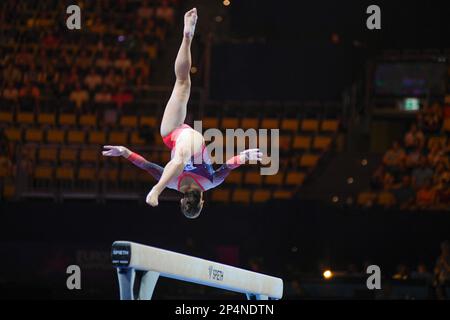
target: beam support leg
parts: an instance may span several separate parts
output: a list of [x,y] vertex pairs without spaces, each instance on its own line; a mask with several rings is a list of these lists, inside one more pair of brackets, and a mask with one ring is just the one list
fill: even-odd
[[148,271],[142,276],[141,280],[138,299],[141,300],[151,300],[157,282],[159,278],[159,273],[154,271]]
[[136,272],[133,268],[117,268],[117,272],[118,276],[120,293],[120,300],[134,300],[134,295],[133,291]]

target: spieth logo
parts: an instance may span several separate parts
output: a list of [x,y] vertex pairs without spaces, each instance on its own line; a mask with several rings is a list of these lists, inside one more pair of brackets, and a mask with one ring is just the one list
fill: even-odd
[[214,269],[212,265],[208,267],[209,273],[209,278],[215,280],[219,281],[223,281],[224,274],[223,271],[217,270],[219,269]]

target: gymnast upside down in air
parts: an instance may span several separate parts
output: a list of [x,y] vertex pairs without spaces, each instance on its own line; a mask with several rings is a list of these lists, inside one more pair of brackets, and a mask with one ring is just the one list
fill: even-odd
[[195,7],[184,15],[184,33],[182,42],[175,61],[175,67],[176,81],[170,98],[166,106],[160,128],[160,132],[164,142],[171,151],[171,159],[164,168],[148,161],[139,155],[122,146],[103,146],[106,150],[101,153],[105,156],[122,156],[134,164],[150,173],[158,182],[147,195],[146,202],[152,206],[158,206],[158,197],[166,187],[180,192],[185,195],[181,200],[181,210],[187,218],[195,218],[199,216],[203,206],[203,192],[221,184],[231,171],[247,161],[261,161],[262,153],[257,149],[249,149],[230,159],[218,169],[214,170],[211,164],[202,134],[184,123],[186,115],[191,83],[190,77],[191,61],[191,55],[190,48],[195,29],[197,18],[197,11]]

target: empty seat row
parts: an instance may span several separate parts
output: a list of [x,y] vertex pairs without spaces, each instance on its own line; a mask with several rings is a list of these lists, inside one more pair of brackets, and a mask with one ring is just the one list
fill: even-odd
[[249,190],[251,189],[236,189],[220,188],[212,191],[211,198],[212,202],[231,202],[240,203],[261,202],[265,202],[271,199],[275,199],[284,200],[293,198],[294,193],[292,189],[269,190],[263,189]]

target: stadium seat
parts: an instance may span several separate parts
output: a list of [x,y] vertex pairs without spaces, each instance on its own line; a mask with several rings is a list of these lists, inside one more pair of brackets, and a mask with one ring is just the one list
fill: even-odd
[[96,172],[95,168],[89,167],[80,167],[78,171],[78,179],[86,181],[95,181],[97,178]]
[[219,202],[229,202],[231,193],[229,189],[219,188],[218,189],[214,189],[212,192],[212,201]]
[[284,173],[282,172],[280,172],[274,175],[269,175],[265,176],[264,183],[267,185],[275,186],[278,185],[282,185],[283,183]]
[[332,140],[330,137],[322,136],[315,136],[313,142],[313,147],[314,149],[323,150],[328,149],[330,145]]
[[360,206],[365,206],[365,207],[373,205],[375,201],[377,196],[376,193],[370,192],[362,192],[358,194],[357,200],[357,204]]
[[301,130],[307,132],[314,132],[318,130],[318,127],[319,123],[317,120],[313,119],[306,119],[302,121],[301,126]]
[[449,131],[450,133],[450,118],[448,118],[444,120],[443,129],[444,131],[448,133]]
[[162,166],[163,166],[170,161],[171,157],[171,153],[167,151],[165,151],[160,154],[160,159],[159,157]]
[[25,141],[28,142],[38,142],[38,143],[43,141],[43,137],[44,135],[42,130],[40,129],[27,129],[25,133]]
[[120,180],[123,181],[129,182],[131,181],[135,181],[137,176],[137,174],[141,174],[142,172],[137,168],[132,168],[133,167],[129,168],[123,169],[120,171]]
[[311,137],[305,136],[295,136],[293,144],[293,148],[297,150],[306,150],[310,149],[311,141]]
[[64,166],[56,168],[56,179],[61,180],[73,180],[75,176],[73,167],[67,166]]
[[257,189],[259,190],[255,190],[252,195],[252,201],[255,202],[265,202],[271,199],[271,195],[270,191],[262,189]]
[[212,128],[218,128],[219,124],[219,122],[218,118],[210,117],[208,117],[203,119],[202,124],[203,128],[207,129]]
[[251,194],[250,190],[246,189],[235,189],[232,196],[232,202],[243,203],[249,203]]
[[262,177],[259,171],[249,171],[245,173],[244,179],[244,183],[248,185],[261,185],[263,180],[263,175]]
[[53,166],[43,165],[45,166],[40,165],[42,166],[36,166],[34,172],[34,178],[39,179],[47,180],[51,180],[53,178],[54,168]]
[[235,129],[239,127],[239,120],[238,118],[234,118],[226,117],[222,119],[221,125],[221,129]]
[[261,128],[266,129],[279,129],[279,123],[278,119],[270,118],[265,118],[267,119],[263,119],[261,123]]
[[396,204],[396,200],[394,196],[391,192],[385,191],[383,191],[379,193],[377,199],[377,204],[384,207],[391,207],[395,205]]
[[134,129],[138,127],[138,118],[135,116],[122,116],[119,122],[120,126],[127,128],[132,128]]
[[132,132],[130,137],[130,141],[131,145],[144,145],[146,142],[140,136],[138,132]]
[[293,192],[289,190],[277,190],[275,191],[274,191],[272,196],[274,199],[283,200],[291,199],[293,195]]
[[336,132],[338,129],[339,124],[338,120],[323,120],[321,124],[321,131],[328,132]]
[[80,152],[80,158],[81,162],[92,162],[92,163],[96,162],[99,156],[101,155],[100,150],[94,149],[88,149],[82,148]]
[[22,137],[22,133],[21,129],[17,128],[15,128],[9,127],[11,128],[6,128],[4,132],[8,140],[12,142],[17,142],[21,141]]
[[108,139],[108,144],[117,145],[126,145],[127,143],[127,134],[126,132],[116,131],[112,131],[114,132],[110,132]]
[[47,161],[56,162],[58,158],[57,157],[57,148],[53,147],[40,147],[38,151],[38,158],[40,162],[45,162]]
[[234,170],[226,177],[225,182],[227,184],[237,184],[237,185],[241,184],[243,175],[242,171],[236,170]]
[[67,142],[70,144],[80,144],[84,143],[85,137],[85,133],[84,131],[76,130],[70,130],[67,135]]
[[55,115],[51,113],[42,113],[38,114],[38,123],[43,126],[46,125],[50,126],[54,126],[56,122]]
[[299,121],[296,119],[283,119],[281,123],[281,129],[287,131],[296,132],[298,131],[298,127]]
[[[156,128],[157,124],[156,118],[155,117],[147,116],[141,116],[139,122],[140,126],[147,126],[151,128]],[[158,128],[157,127],[159,133],[159,126]]]
[[76,116],[73,114],[61,114],[59,117],[59,124],[63,126],[75,126],[76,124]]
[[86,115],[81,115],[79,119],[79,125],[83,127],[93,127],[97,126],[97,117],[94,115],[88,114]]
[[243,118],[241,122],[241,123],[240,127],[245,130],[254,128],[252,129],[258,130],[259,128],[259,119],[257,118]]
[[76,161],[78,152],[78,150],[73,148],[61,148],[60,150],[59,157],[60,161],[69,161],[73,162]]
[[301,172],[288,172],[286,178],[286,184],[292,186],[301,186],[303,183],[305,179],[305,173]]
[[315,155],[311,154],[305,154],[301,156],[299,164],[302,167],[314,167],[316,166],[319,159],[319,157]]
[[34,124],[34,113],[28,112],[19,112],[17,115],[17,122],[20,124]]
[[65,133],[63,130],[55,129],[49,129],[46,134],[46,139],[48,143],[56,143],[60,144],[64,142],[64,139]]
[[291,146],[291,136],[285,135],[281,135],[279,138],[279,148],[280,150],[284,150],[286,151],[290,150]]
[[106,133],[102,131],[93,131],[88,133],[88,143],[91,144],[105,145],[106,143]]
[[11,124],[13,123],[13,113],[9,112],[0,112],[0,123],[4,123]]
[[119,172],[117,168],[111,167],[106,167],[102,168],[100,176],[102,180],[115,182],[118,180],[119,176]]

